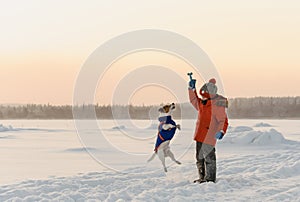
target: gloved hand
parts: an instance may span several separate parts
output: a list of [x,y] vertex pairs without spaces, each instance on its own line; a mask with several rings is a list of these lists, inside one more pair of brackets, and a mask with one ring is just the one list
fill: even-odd
[[221,140],[223,138],[224,134],[224,133],[220,131],[216,133],[215,138],[219,140]]
[[177,129],[181,130],[181,126],[182,125],[178,124],[176,126]]
[[193,79],[189,81],[189,88],[191,89],[195,89],[196,83],[196,79]]

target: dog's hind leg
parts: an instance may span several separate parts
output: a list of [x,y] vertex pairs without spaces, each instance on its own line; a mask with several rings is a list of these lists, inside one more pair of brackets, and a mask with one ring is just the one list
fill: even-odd
[[182,163],[178,161],[177,161],[174,156],[174,155],[169,148],[168,148],[166,152],[167,156],[168,156],[175,162],[180,165]]
[[162,163],[163,167],[164,167],[164,171],[167,172],[167,169],[165,163],[165,157],[163,149],[158,149],[157,154]]

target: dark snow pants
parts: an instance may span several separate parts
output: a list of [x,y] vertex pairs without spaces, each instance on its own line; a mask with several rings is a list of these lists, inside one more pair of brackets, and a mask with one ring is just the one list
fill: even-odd
[[205,144],[200,142],[196,142],[196,158],[197,162],[196,163],[198,170],[200,179],[206,181],[211,181],[216,182],[216,160],[215,147],[211,145]]

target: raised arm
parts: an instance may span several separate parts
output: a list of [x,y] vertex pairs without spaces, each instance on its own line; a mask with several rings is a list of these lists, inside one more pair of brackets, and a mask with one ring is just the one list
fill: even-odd
[[188,90],[189,94],[189,98],[190,102],[198,112],[199,109],[199,103],[201,100],[198,96],[196,90],[197,89],[193,89],[189,88]]

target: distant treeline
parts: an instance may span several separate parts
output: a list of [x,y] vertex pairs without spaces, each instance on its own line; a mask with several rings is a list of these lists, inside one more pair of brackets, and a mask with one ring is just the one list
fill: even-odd
[[[84,105],[74,106],[74,108],[70,105],[57,106],[51,105],[43,105],[30,104],[26,105],[11,106],[7,105],[0,105],[0,119],[73,119],[73,111],[80,115],[75,118],[86,119],[95,118],[91,115],[96,114],[97,119],[143,119],[156,118],[158,115],[158,106],[134,106],[130,105],[126,106],[120,105],[111,106],[103,105]],[[300,97],[257,97],[255,98],[235,98],[229,100],[229,105],[228,114],[230,118],[252,118],[256,119],[269,118],[300,118]],[[173,114],[175,119],[193,119],[197,116],[197,112],[189,103],[185,103],[177,106],[177,110]]]
[[263,118],[274,118],[278,119],[285,118],[300,118],[300,96],[296,97],[267,97],[245,98],[237,98],[229,100],[229,106],[228,113],[231,118],[252,118],[256,119]]

